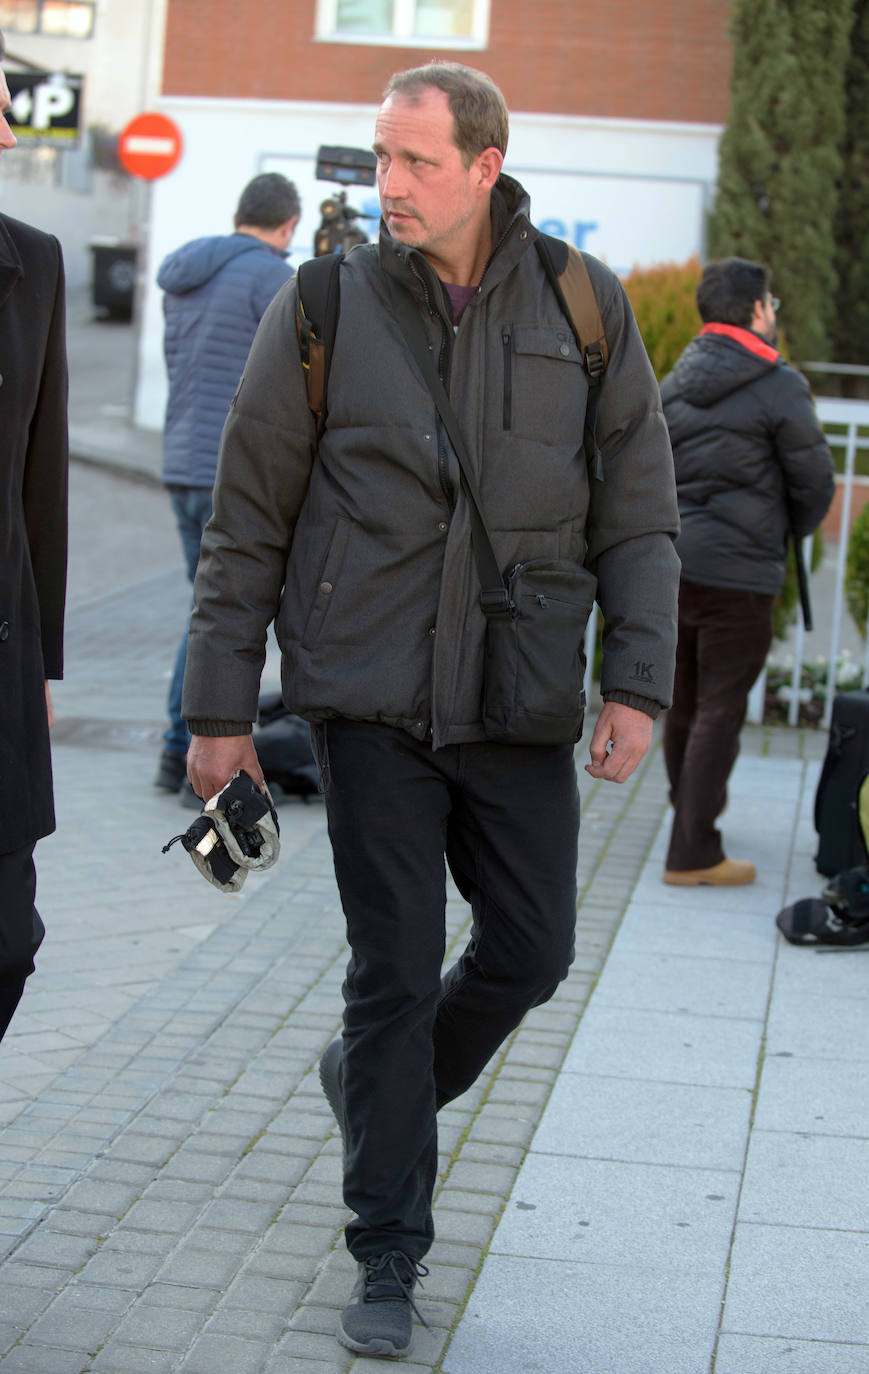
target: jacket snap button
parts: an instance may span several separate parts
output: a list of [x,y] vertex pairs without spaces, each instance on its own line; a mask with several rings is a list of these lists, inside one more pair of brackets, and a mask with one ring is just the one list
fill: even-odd
[[0,640],[5,642],[8,638],[9,632],[9,625],[8,621],[3,621],[0,625]]
[[562,344],[559,350],[562,356],[567,357],[570,355],[570,347],[566,344]]
[[320,591],[325,594],[331,593],[333,589],[333,584],[327,581],[325,581],[320,584]]
[[427,633],[431,636],[435,636],[436,632],[436,627],[430,627]]
[[447,530],[448,526],[446,522],[442,521],[438,523],[438,529],[443,532]]

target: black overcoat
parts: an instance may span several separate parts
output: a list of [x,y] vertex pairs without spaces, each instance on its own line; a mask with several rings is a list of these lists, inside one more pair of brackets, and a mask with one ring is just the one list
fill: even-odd
[[0,213],[0,852],[12,852],[54,830],[53,787],[43,679],[59,679],[63,672],[63,622],[66,584],[68,451],[64,273],[60,245],[54,237]]

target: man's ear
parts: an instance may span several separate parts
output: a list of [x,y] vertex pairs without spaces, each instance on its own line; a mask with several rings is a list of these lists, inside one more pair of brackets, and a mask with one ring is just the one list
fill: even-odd
[[484,150],[475,161],[474,167],[477,178],[477,189],[486,192],[491,191],[501,171],[503,165],[504,157],[500,150],[493,146]]
[[285,222],[285,227],[287,234],[287,242],[288,246],[292,240],[299,221],[299,217],[298,215]]

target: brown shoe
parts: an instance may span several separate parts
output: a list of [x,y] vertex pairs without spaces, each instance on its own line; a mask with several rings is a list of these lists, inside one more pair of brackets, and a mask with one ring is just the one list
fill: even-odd
[[739,886],[753,883],[756,876],[756,869],[753,863],[743,860],[724,859],[717,864],[708,868],[695,870],[665,870],[663,874],[663,883],[685,886],[709,885],[716,886]]

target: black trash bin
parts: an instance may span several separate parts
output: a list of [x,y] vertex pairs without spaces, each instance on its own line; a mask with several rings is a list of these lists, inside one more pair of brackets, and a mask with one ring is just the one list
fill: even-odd
[[128,318],[132,317],[136,275],[137,245],[119,239],[106,238],[92,240],[89,246],[93,255],[93,304],[95,308],[106,310],[111,314]]

